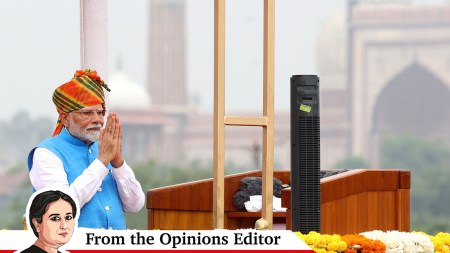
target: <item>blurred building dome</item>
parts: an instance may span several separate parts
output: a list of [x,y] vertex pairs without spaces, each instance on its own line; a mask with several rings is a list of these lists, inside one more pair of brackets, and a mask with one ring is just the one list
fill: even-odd
[[109,78],[108,85],[111,88],[111,92],[109,94],[109,105],[111,109],[130,110],[145,109],[149,109],[151,105],[151,100],[150,96],[146,90],[144,86],[138,84],[129,79],[127,75],[122,71],[118,70]]
[[345,77],[347,68],[347,62],[346,58],[347,50],[347,41],[346,18],[345,13],[341,12],[333,15],[326,19],[322,26],[322,28],[319,32],[316,45],[316,57],[317,67],[321,82],[322,88],[329,89],[341,89],[346,87]]

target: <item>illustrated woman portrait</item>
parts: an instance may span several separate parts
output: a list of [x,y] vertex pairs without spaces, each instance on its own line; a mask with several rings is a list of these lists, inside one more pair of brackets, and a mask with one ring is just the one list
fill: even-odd
[[77,214],[77,207],[73,199],[65,193],[57,190],[51,190],[49,191],[44,191],[36,195],[29,206],[28,213],[29,225],[37,238],[34,244],[20,252],[29,253],[58,253],[58,248],[67,243],[70,239],[72,237],[75,226],[75,218]]

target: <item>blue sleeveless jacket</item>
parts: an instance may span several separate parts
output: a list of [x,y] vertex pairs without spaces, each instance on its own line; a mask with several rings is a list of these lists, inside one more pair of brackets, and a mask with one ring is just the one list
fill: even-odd
[[[106,176],[97,192],[81,209],[78,224],[79,227],[94,228],[117,229],[126,229],[125,219],[122,204],[118,192],[116,182],[111,172],[111,165],[107,165],[110,172]],[[89,145],[69,134],[64,127],[60,134],[52,138],[47,139],[41,142],[37,147],[48,149],[61,159],[66,173],[69,184],[72,184],[75,179],[82,174],[85,169],[98,157],[98,141]],[[28,167],[31,171],[35,147],[30,153],[28,157]]]

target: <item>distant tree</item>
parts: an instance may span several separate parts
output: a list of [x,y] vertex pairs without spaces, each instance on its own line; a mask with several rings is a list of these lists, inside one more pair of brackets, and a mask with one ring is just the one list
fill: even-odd
[[450,181],[450,174],[448,170],[450,162],[450,150],[448,146],[441,141],[436,141],[424,140],[411,136],[399,136],[385,139],[382,146],[382,159],[381,163],[383,168],[393,168],[408,169],[412,171],[411,188],[411,230],[421,230],[431,234],[437,231],[428,231],[431,230],[450,231],[450,222],[447,221],[449,212],[448,203],[450,203],[450,189],[448,185]]
[[42,140],[51,136],[55,122],[46,118],[31,119],[28,113],[24,111],[18,111],[9,122],[5,121],[0,121],[0,151],[4,150],[7,151],[0,154],[0,165],[10,166],[21,162],[26,161],[29,151]]
[[[132,166],[136,177],[141,184],[141,185],[145,193],[150,189],[199,180],[212,178],[213,174],[213,167],[212,163],[206,163],[198,161],[193,161],[183,164],[160,164],[155,161],[150,161],[145,163]],[[147,209],[144,207],[138,214],[126,214],[127,222],[127,228],[132,229],[147,229]],[[239,167],[229,163],[226,165],[225,174],[226,175],[247,171],[246,168]]]
[[[198,161],[194,161],[186,164],[159,164],[153,160],[146,163],[133,166],[133,169],[136,177],[141,184],[142,187],[145,192],[150,189],[172,185],[187,182],[210,178],[212,177],[212,166],[203,164]],[[127,228],[132,229],[147,229],[147,210],[145,206],[138,214],[126,214],[127,224]]]
[[[5,205],[0,206],[0,229],[8,229],[12,230],[23,229],[22,218],[23,215],[26,211],[26,206],[30,197],[32,193],[31,185],[26,177],[22,182],[20,182],[11,190],[12,194],[6,197]],[[11,168],[7,172],[6,177],[10,176],[14,176],[21,173],[22,174],[27,173],[23,171],[23,166],[25,165],[21,164]]]
[[336,163],[337,164],[333,167],[335,168],[340,169],[359,169],[368,168],[370,167],[369,163],[362,158],[363,157],[356,156],[354,157],[347,158]]
[[[213,172],[213,167],[211,162],[203,163],[199,161],[194,161],[183,164],[161,164],[155,161],[150,161],[145,163],[134,165],[132,167],[136,177],[140,183],[145,192],[150,189],[203,179],[212,178]],[[26,179],[18,185],[11,196],[7,196],[6,205],[0,207],[1,214],[0,219],[1,229],[21,229],[21,218],[25,211],[28,200],[32,193],[30,181]],[[138,214],[126,214],[127,223],[127,227],[131,229],[147,229],[147,209],[144,207]],[[246,171],[246,169],[235,165],[231,163],[227,163],[225,171],[225,175]],[[20,164],[10,169],[10,173],[26,173],[26,165]],[[22,115],[22,120],[26,119],[26,116]]]
[[14,229],[19,230],[23,229],[22,218],[26,211],[27,204],[29,199],[32,194],[31,186],[28,180],[24,180],[15,188],[13,196],[12,196],[7,210],[8,214],[5,218],[5,224],[8,229]]

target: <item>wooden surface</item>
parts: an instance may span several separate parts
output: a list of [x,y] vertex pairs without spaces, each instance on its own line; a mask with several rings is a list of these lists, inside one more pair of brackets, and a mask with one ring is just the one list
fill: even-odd
[[262,178],[262,217],[268,221],[269,229],[272,229],[273,211],[273,175],[274,153],[274,71],[275,63],[274,59],[275,55],[274,51],[275,43],[275,0],[264,0],[264,41],[263,50],[264,54],[263,63],[263,114],[268,120],[267,125],[263,126],[262,155],[262,169],[263,173]]
[[[212,179],[202,180],[155,189],[147,190],[148,225],[148,229],[195,229],[197,230],[214,228],[212,215],[213,199],[213,194]],[[224,219],[224,225],[226,229],[249,228],[253,228],[255,221],[261,217],[261,213],[255,213],[246,219],[242,219],[233,215],[227,216],[231,212],[240,212],[233,204],[232,200],[233,196],[240,188],[242,178],[253,176],[262,177],[262,171],[253,171],[226,176],[225,175],[224,188],[227,189],[224,193],[225,199],[224,208],[225,212]],[[275,171],[273,176],[286,184],[290,184],[290,171]],[[284,223],[284,217],[281,217],[275,221]],[[194,224],[190,221],[197,220]]]
[[[321,232],[329,234],[332,233],[342,234],[357,233],[378,229],[379,230],[390,230],[409,231],[410,227],[410,172],[405,170],[355,170],[325,178],[321,180]],[[291,206],[291,192],[289,188],[282,191],[282,206],[287,207],[289,210]],[[286,227],[290,229],[290,212],[288,212]]]
[[[322,233],[331,234],[335,233],[342,234],[357,233],[375,229],[409,231],[410,185],[410,172],[405,170],[354,170],[328,177],[321,180],[321,195]],[[198,230],[214,228],[212,213],[213,200],[212,195],[212,178],[183,184],[154,189],[147,191],[148,229],[194,229]],[[239,189],[242,178],[250,176],[263,176],[260,170],[226,176],[224,182],[225,191],[224,216],[224,225],[225,229],[253,228],[255,221],[261,217],[261,213],[241,212],[235,208],[232,202],[232,197]],[[283,189],[282,194],[282,206],[289,209],[286,213],[273,213],[273,223],[286,223],[286,228],[290,229],[290,220],[291,194],[290,189]],[[283,184],[290,184],[290,171],[274,171],[274,178],[281,180]]]
[[266,117],[251,117],[233,116],[225,116],[224,119],[224,124],[232,126],[232,125],[237,126],[267,126],[268,118]]
[[214,228],[224,228],[225,217],[224,216],[224,203],[226,199],[225,193],[229,191],[224,185],[225,141],[224,132],[225,125],[236,126],[259,126],[263,128],[262,143],[262,215],[269,223],[269,228],[272,228],[273,208],[273,187],[274,119],[274,92],[275,20],[275,0],[264,0],[264,4],[263,73],[263,117],[247,117],[225,116],[225,15],[226,6],[224,0],[215,0],[214,5],[214,100],[213,168],[214,172],[213,177],[213,223]]
[[225,116],[225,0],[215,0],[214,5],[214,115],[213,150],[213,189],[214,193],[213,216],[214,228],[224,228],[224,183],[225,135],[224,114]]

